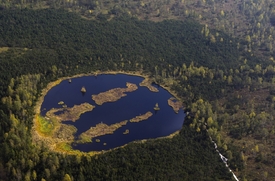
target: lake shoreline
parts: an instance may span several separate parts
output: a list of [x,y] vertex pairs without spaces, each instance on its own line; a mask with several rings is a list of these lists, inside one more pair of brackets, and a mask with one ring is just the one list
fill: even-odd
[[[63,81],[66,80],[70,81],[74,78],[82,77],[87,76],[108,75],[126,74],[124,75],[136,76],[140,77],[149,82],[153,82],[153,78],[149,75],[143,72],[139,71],[133,71],[135,72],[127,71],[128,72],[122,71],[95,71],[97,72],[82,74],[78,74],[73,76],[65,77],[60,78],[53,82],[50,82],[41,92],[40,96],[37,101],[35,107],[35,112],[34,121],[33,119],[34,124],[32,130],[33,136],[33,142],[36,142],[40,143],[44,142],[47,145],[50,150],[66,154],[87,154],[92,155],[99,154],[107,152],[105,151],[107,150],[98,151],[84,152],[77,150],[73,150],[71,146],[72,142],[73,141],[55,142],[54,138],[49,137],[45,137],[43,134],[39,133],[37,123],[37,116],[40,115],[40,110],[45,97],[47,94],[49,90],[58,85]],[[178,134],[180,132],[178,131],[175,132],[167,136],[162,137],[145,139],[131,142],[130,143],[143,143],[147,140],[152,139],[171,138]],[[161,87],[167,91],[178,100],[180,100],[176,94],[175,92],[171,91],[171,89],[167,86],[157,84]],[[107,151],[110,151],[123,147],[124,147],[129,144],[128,142],[127,144],[108,150]],[[148,87],[150,91],[151,91],[149,87]]]

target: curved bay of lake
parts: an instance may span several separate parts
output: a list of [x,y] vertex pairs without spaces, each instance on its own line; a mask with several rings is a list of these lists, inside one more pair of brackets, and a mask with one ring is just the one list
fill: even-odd
[[[128,121],[126,125],[118,129],[112,134],[100,136],[92,139],[92,143],[77,144],[75,143],[71,144],[73,148],[84,152],[107,150],[121,146],[133,141],[167,136],[181,129],[185,116],[183,110],[181,110],[176,114],[172,108],[168,104],[167,100],[173,96],[166,90],[161,87],[155,85],[159,90],[159,92],[152,92],[146,87],[139,86],[139,84],[144,78],[137,76],[122,74],[118,74],[114,75],[110,74],[101,74],[103,75],[91,76],[85,76],[71,79],[71,83],[66,80],[63,81],[58,85],[49,90],[45,97],[41,107],[41,115],[44,116],[46,112],[53,108],[61,108],[62,106],[57,103],[63,101],[69,108],[86,102],[96,106],[92,111],[82,114],[76,122],[68,121],[62,123],[75,126],[78,129],[75,135],[76,141],[80,134],[86,131],[90,128],[101,122],[109,125],[133,118],[149,111],[154,114],[146,120],[137,123]],[[130,92],[126,92],[127,96],[123,97],[115,102],[110,102],[98,105],[92,100],[91,95],[98,94],[114,88],[126,88],[126,82],[135,83],[138,87],[137,91]],[[154,108],[156,103],[158,103],[160,110],[155,112]],[[83,94],[80,91],[84,85],[87,93]],[[128,134],[122,134],[126,129],[130,130]],[[100,139],[99,143],[94,140]]]

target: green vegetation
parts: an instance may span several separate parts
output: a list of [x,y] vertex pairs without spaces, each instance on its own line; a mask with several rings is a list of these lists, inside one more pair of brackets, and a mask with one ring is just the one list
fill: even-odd
[[[40,109],[41,109],[39,105],[36,106],[36,115],[34,119],[34,124],[33,131],[35,140],[41,142],[45,142],[49,148],[53,151],[64,152],[68,152],[69,150],[71,154],[74,150],[68,149],[67,145],[71,144],[74,140],[74,136],[73,135],[77,132],[77,128],[71,125],[62,124],[62,121],[69,121],[67,120],[76,121],[79,119],[80,115],[88,111],[93,111],[94,106],[87,103],[82,103],[84,104],[76,105],[70,108],[65,107],[61,108],[54,108],[46,112],[46,116],[44,117],[40,115]],[[91,139],[84,137],[81,139],[86,142],[91,142]],[[61,111],[63,112],[57,115],[54,113]]]
[[40,134],[41,133],[46,136],[52,136],[55,126],[55,123],[51,120],[46,118],[39,115],[38,117],[37,115],[37,130]]
[[[61,180],[66,177],[76,180],[148,180],[232,180],[232,176],[224,166],[214,149],[208,134],[215,140],[221,153],[227,156],[229,165],[241,180],[275,180],[275,163],[273,154],[274,148],[274,96],[275,69],[274,62],[274,2],[269,0],[257,1],[244,0],[240,1],[201,1],[197,0],[171,1],[104,1],[68,1],[64,2],[52,1],[27,1],[2,1],[0,9],[0,98],[0,143],[0,180]],[[63,77],[98,71],[138,71],[148,76],[157,83],[174,92],[189,113],[179,134],[170,139],[150,140],[144,143],[132,143],[124,147],[92,157],[88,154],[77,153],[67,155],[53,152],[47,148],[47,139],[43,144],[38,141],[33,144],[32,132],[34,112],[40,112],[34,107],[42,90],[48,83]],[[69,143],[59,143],[55,146],[72,153]],[[44,126],[47,132],[47,120],[41,120]],[[68,13],[66,9],[80,14]],[[200,21],[203,25],[198,24],[195,20]]]
[[79,137],[79,141],[78,139],[77,143],[91,143],[92,141],[92,137],[90,135],[86,134],[81,134]]
[[63,142],[65,143],[60,143],[57,145],[57,149],[59,149],[63,151],[63,150],[68,152],[72,151],[72,147],[67,143]]
[[[206,134],[194,132],[185,125],[186,132],[170,139],[165,139],[143,143],[130,144],[114,151],[102,154],[96,158],[90,158],[89,154],[83,156],[79,159],[77,155],[71,156],[52,152],[41,144],[32,144],[31,139],[31,132],[33,111],[32,107],[20,108],[12,106],[17,99],[15,93],[20,81],[20,75],[38,72],[41,78],[39,82],[31,81],[36,87],[20,83],[25,87],[31,87],[30,92],[33,98],[31,102],[33,106],[40,92],[48,83],[61,77],[69,76],[81,73],[86,73],[96,70],[117,70],[130,71],[137,70],[149,75],[155,70],[155,65],[163,66],[168,69],[159,70],[156,78],[159,82],[159,73],[167,77],[163,80],[172,79],[170,72],[184,61],[191,62],[188,56],[192,56],[196,60],[200,60],[198,54],[192,49],[188,48],[191,41],[198,42],[197,46],[204,45],[206,49],[208,40],[202,38],[199,25],[192,22],[183,22],[169,21],[158,23],[142,21],[125,16],[105,22],[86,21],[77,16],[62,10],[43,10],[37,11],[25,10],[12,12],[4,10],[0,12],[1,16],[5,17],[5,21],[0,21],[1,32],[5,32],[5,37],[0,38],[12,47],[18,46],[23,47],[30,47],[31,50],[26,51],[20,56],[15,55],[22,51],[14,48],[0,54],[1,60],[0,78],[4,80],[0,87],[0,94],[6,97],[2,105],[3,109],[1,113],[1,133],[6,136],[0,151],[6,157],[1,157],[1,162],[10,166],[3,170],[5,180],[15,180],[22,176],[27,176],[35,171],[38,180],[44,178],[50,180],[61,180],[65,175],[64,171],[78,180],[110,180],[123,180],[123,177],[132,180],[136,178],[143,180],[147,178],[156,179],[160,178],[167,180],[168,177],[175,180],[180,175],[189,179],[210,180],[214,178],[231,179],[231,176],[220,160]],[[204,58],[214,63],[225,53],[215,53],[214,49],[205,51],[209,55]],[[147,170],[148,164],[147,160],[155,160],[150,162],[150,167],[154,168],[156,175],[151,175]],[[16,116],[16,120],[12,125],[9,116],[10,112]],[[111,168],[119,168],[118,170],[106,168],[106,159],[112,163]],[[6,21],[14,21],[16,18],[16,28]],[[26,162],[22,165],[20,160],[31,160],[33,164]],[[26,115],[20,114],[24,108],[29,110]],[[55,146],[62,150],[65,146],[60,143]],[[25,153],[19,155],[14,152],[19,150]],[[12,86],[12,77],[18,81]],[[44,22],[34,23],[38,19],[43,19]],[[160,164],[166,159],[170,164]],[[210,167],[214,174],[208,175]],[[16,141],[23,144],[9,144]],[[13,93],[9,99],[8,91]],[[137,155],[133,157],[131,149]],[[81,175],[85,175],[85,179],[80,179]],[[169,174],[162,175],[164,170]],[[209,159],[205,163],[202,158]],[[225,47],[222,43],[218,48]],[[34,38],[24,38],[28,35]],[[179,37],[190,39],[187,41]],[[12,89],[7,91],[8,85]],[[11,35],[7,33],[18,32]],[[19,97],[21,102],[24,97]],[[110,32],[115,32],[115,36]],[[136,157],[142,159],[132,159]],[[108,46],[108,52],[105,51]],[[55,82],[53,86],[59,83]],[[135,170],[137,167],[140,171]],[[126,36],[129,32],[130,36]],[[15,128],[17,132],[13,132]]]

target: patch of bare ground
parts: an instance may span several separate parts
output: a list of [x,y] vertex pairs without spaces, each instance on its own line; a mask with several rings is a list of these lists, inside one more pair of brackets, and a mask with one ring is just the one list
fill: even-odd
[[261,89],[259,89],[254,91],[250,91],[247,89],[243,89],[239,91],[236,91],[235,94],[237,94],[244,98],[245,99],[249,100],[253,100],[254,102],[258,104],[262,104],[262,103],[266,102],[266,99],[269,94],[269,89],[265,88]]
[[233,98],[238,99],[240,104],[238,105],[240,110],[241,109],[246,110],[247,108],[247,106],[253,105],[253,107],[260,107],[264,106],[269,103],[268,102],[266,99],[269,95],[269,90],[267,89],[260,89],[253,91],[248,90],[250,89],[244,88],[245,89],[237,90],[233,93],[229,94],[223,98],[218,101],[220,107],[225,107],[225,105],[229,102],[227,101]]
[[100,93],[96,95],[92,95],[92,99],[97,103],[95,104],[101,105],[107,102],[114,102],[125,96],[126,96],[125,92],[132,92],[138,89],[137,85],[136,85],[132,83],[127,82],[126,84],[127,88],[116,88],[109,90],[105,92]]

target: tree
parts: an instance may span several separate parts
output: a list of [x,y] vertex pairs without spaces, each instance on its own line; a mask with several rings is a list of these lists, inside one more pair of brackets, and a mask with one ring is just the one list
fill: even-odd
[[264,180],[267,180],[268,174],[268,172],[266,170],[263,175],[264,175]]
[[216,41],[216,39],[214,35],[211,35],[210,37],[210,41],[213,43],[217,42]]
[[258,152],[259,152],[259,148],[258,145],[255,145],[255,151]]
[[29,170],[25,175],[25,176],[24,180],[27,181],[31,181],[31,174]]
[[51,173],[49,169],[47,168],[46,167],[45,172],[46,178],[49,179],[51,175]]
[[12,124],[12,126],[16,127],[19,123],[19,121],[15,116],[15,115],[11,113],[10,116],[10,120]]
[[250,35],[247,35],[245,39],[246,39],[246,41],[250,43],[251,42],[251,38]]
[[255,73],[260,74],[262,69],[262,66],[258,64],[257,64],[254,69]]
[[207,120],[208,127],[209,126],[211,126],[212,125],[214,121],[213,121],[212,117],[209,117]]
[[71,181],[71,178],[69,174],[65,174],[65,175],[62,181]]
[[56,75],[58,69],[57,69],[56,65],[53,65],[51,68],[51,70],[53,74],[53,76],[57,76]]
[[37,175],[35,170],[33,170],[32,175],[33,180],[36,180],[37,179]]
[[258,83],[261,84],[263,83],[263,78],[262,77],[258,77]]
[[13,90],[11,86],[8,86],[7,92],[9,96],[12,96],[14,91]]
[[232,153],[230,150],[227,150],[226,153],[228,159],[231,160],[233,158]]
[[206,23],[201,32],[201,33],[205,35],[205,37],[208,37],[209,35],[210,30],[209,29],[207,24]]
[[14,78],[11,78],[9,86],[12,88],[14,87]]
[[224,151],[227,151],[228,148],[226,144],[224,144],[223,147]]
[[241,160],[244,161],[245,161],[245,156],[243,152],[242,151],[240,157],[241,155]]
[[230,74],[227,79],[228,84],[231,85],[232,84],[232,80],[233,78]]
[[225,14],[223,10],[221,10],[220,13],[222,17],[225,15]]

